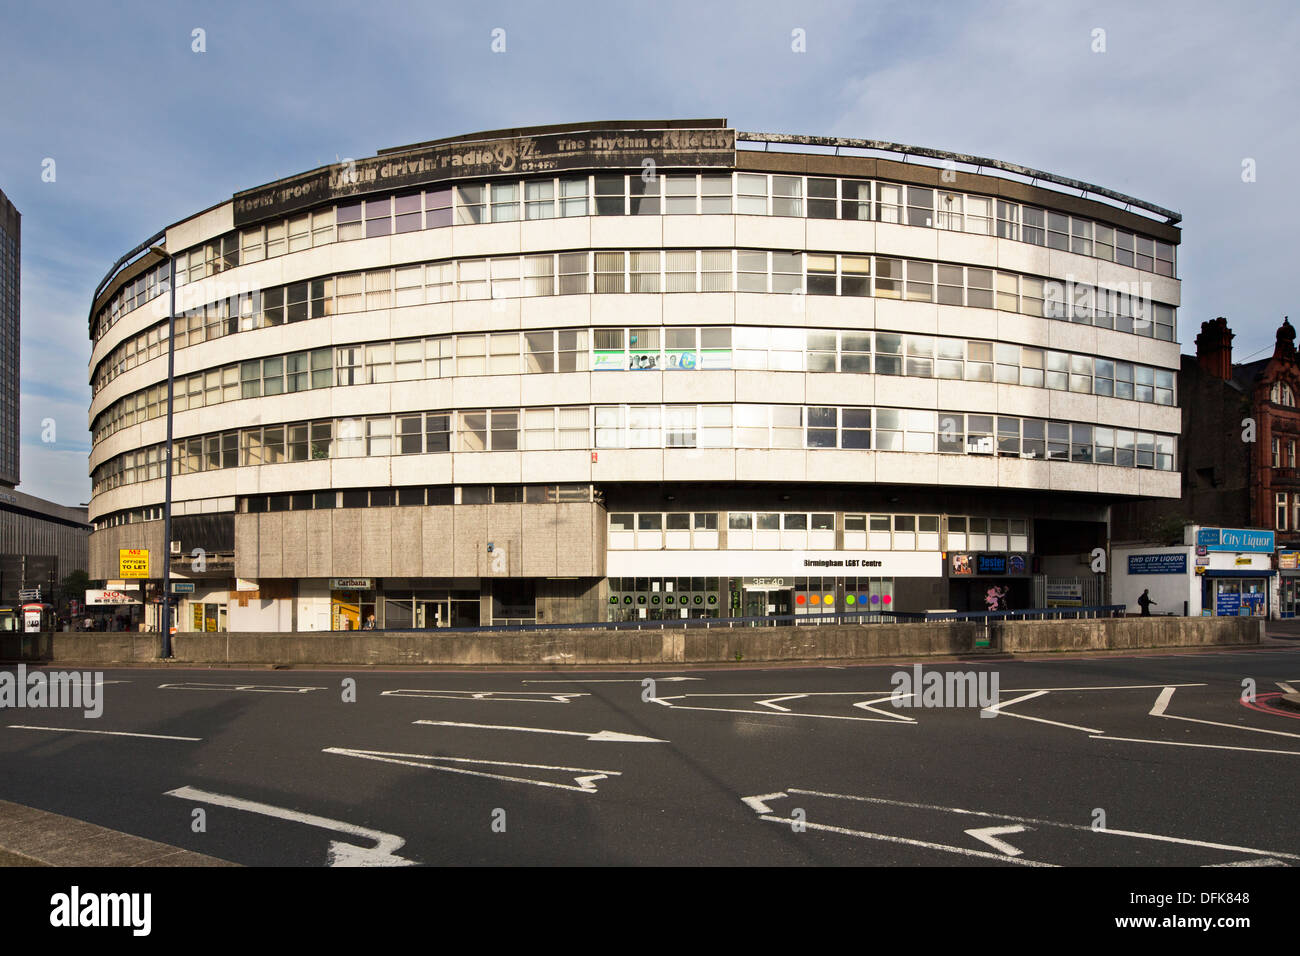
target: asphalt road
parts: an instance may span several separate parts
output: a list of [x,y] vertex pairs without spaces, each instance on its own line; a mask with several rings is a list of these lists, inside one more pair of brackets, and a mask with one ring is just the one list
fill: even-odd
[[[1257,650],[1123,657],[923,664],[923,673],[970,673],[1001,707],[993,717],[979,705],[893,707],[896,672],[916,676],[911,664],[661,672],[639,669],[595,673],[134,669],[105,671],[103,715],[93,720],[72,709],[0,709],[0,797],[246,865],[438,864],[1179,866],[1300,864],[1300,828],[1293,810],[1300,776],[1300,714],[1274,707],[1282,681],[1300,691],[1300,647],[1274,645]],[[1245,679],[1254,680],[1256,700],[1242,702]]]

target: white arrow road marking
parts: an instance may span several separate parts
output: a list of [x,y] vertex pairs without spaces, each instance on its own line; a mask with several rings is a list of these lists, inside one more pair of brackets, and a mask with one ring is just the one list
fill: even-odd
[[[891,694],[887,697],[854,703],[852,707],[881,714],[894,720],[911,723],[916,719],[902,714],[881,710],[872,705],[895,700],[895,696]],[[916,696],[914,693],[905,695],[898,695],[897,700],[904,700]]]
[[[1017,857],[937,843],[865,831],[861,831],[808,821],[802,821],[800,825],[807,828],[832,832],[855,837],[912,846],[1001,862],[1034,867],[1054,867],[1056,864],[1024,859]],[[790,818],[764,814],[759,819],[790,826]]]
[[[325,748],[322,752],[379,761],[423,769],[485,777],[506,781],[588,793],[597,793],[594,781],[622,774],[618,771],[533,764],[447,756],[398,753],[341,748]],[[441,762],[559,771],[585,775],[573,777],[578,786],[509,775],[453,767],[441,766]]]
[[513,691],[491,691],[483,692],[444,690],[400,689],[383,691],[380,696],[421,698],[428,699],[476,700],[568,704],[572,698],[591,695],[585,693],[569,692],[550,694],[543,692]]
[[[1066,823],[1007,814],[978,811],[928,804],[854,795],[839,794],[788,787],[786,793],[816,796],[850,801],[954,813],[989,819],[1044,826],[1116,836],[1123,836],[1141,839],[1251,854],[1257,856],[1269,856],[1283,859],[1300,860],[1300,855],[1275,851],[1173,837],[1136,831],[1125,831],[1106,828],[1094,829],[1091,825]],[[1121,739],[1107,737],[1102,739]]]
[[670,742],[656,738],[603,730],[598,732],[575,731],[515,726],[430,720],[415,720],[413,724],[422,725],[504,730],[585,737],[588,741],[614,742]]
[[[624,683],[628,682],[641,684],[644,678],[634,679],[602,679],[586,680],[580,679],[558,680],[522,680],[522,684],[578,683],[582,684],[593,683]],[[705,679],[697,677],[671,676],[669,677],[656,677],[650,678],[657,682],[701,681]]]
[[225,684],[221,683],[179,683],[175,684],[160,684],[158,689],[213,690],[220,690],[254,692],[261,693],[295,693],[300,694],[328,688],[288,685]]
[[69,733],[79,733],[131,737],[197,742],[203,738],[194,737],[111,731],[28,725],[7,725],[12,729],[42,730]]
[[1165,686],[1148,715],[1234,729],[1285,736],[1292,738],[1300,738],[1300,733],[1295,733],[1231,723],[1215,721],[1169,714],[1165,711],[1172,698],[1175,691],[1175,686]]
[[404,845],[405,840],[395,835],[322,817],[222,794],[208,792],[186,786],[165,793],[165,795],[263,815],[375,841],[375,847],[367,848],[340,841],[330,841],[328,866],[400,866],[415,865],[415,861],[397,856],[395,852]]
[[777,702],[804,698],[809,695],[800,693],[756,701],[757,706],[765,706],[775,711],[784,712],[790,712],[790,708],[782,707]]
[[758,814],[771,813],[772,809],[764,801],[788,797],[785,792],[777,792],[767,794],[744,797],[740,799]]
[[1002,840],[997,839],[997,835],[1021,832],[1026,832],[1026,827],[1019,825],[967,829],[964,832],[1009,856],[1014,857],[1022,855],[1023,851]]
[[1002,709],[1016,703],[1046,695],[1047,690],[1038,690],[1007,701],[1001,701],[982,710],[982,714],[998,715],[999,714],[1081,731],[1091,734],[1103,735],[1104,731],[1069,724],[1009,711]]

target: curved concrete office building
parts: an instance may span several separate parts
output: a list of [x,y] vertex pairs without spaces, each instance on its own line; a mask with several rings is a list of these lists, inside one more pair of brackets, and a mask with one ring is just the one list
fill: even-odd
[[[122,259],[98,289],[91,309],[92,577],[125,580],[120,549],[149,551],[143,596],[155,595],[168,549],[183,629],[318,630],[359,626],[404,627],[983,606],[988,587],[1004,585],[1011,606],[1098,601],[1106,590],[1086,556],[1106,543],[1110,504],[1129,497],[1178,497],[1176,214],[1128,196],[1006,163],[885,143],[738,132],[721,119],[584,124],[495,131],[402,147],[250,189],[169,227]],[[175,270],[172,529],[165,541],[170,273]]]

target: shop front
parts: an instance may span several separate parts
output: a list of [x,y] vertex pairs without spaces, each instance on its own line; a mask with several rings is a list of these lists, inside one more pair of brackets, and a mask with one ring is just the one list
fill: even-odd
[[830,613],[906,610],[897,606],[895,597],[898,584],[913,579],[931,579],[938,587],[944,571],[940,552],[755,551],[717,552],[613,551],[607,553],[608,589],[606,620],[615,621],[656,620],[716,617],[796,617]]
[[1271,613],[1270,580],[1276,573],[1272,566],[1274,541],[1273,531],[1262,529],[1233,529],[1186,526],[1183,545],[1166,546],[1146,545],[1115,546],[1110,557],[1113,571],[1111,603],[1127,605],[1129,614],[1139,613],[1141,596],[1146,593],[1152,615],[1231,616],[1267,616]]
[[1295,618],[1300,607],[1300,552],[1292,550],[1279,550],[1277,554],[1278,586],[1278,597],[1277,604],[1278,616],[1282,618]]
[[958,611],[1014,610],[1033,606],[1032,555],[1022,552],[949,552],[947,564],[949,607]]

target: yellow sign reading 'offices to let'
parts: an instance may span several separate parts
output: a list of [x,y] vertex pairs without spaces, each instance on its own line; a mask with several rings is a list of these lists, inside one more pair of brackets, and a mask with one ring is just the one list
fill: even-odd
[[119,549],[119,577],[126,579],[149,579],[149,551],[145,549]]

